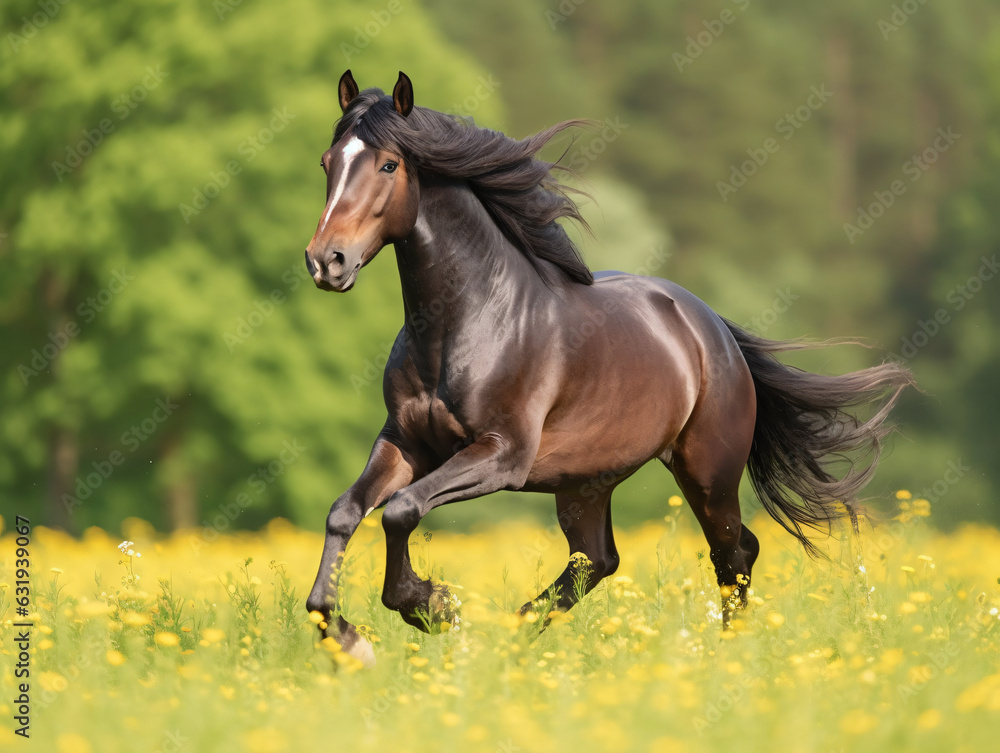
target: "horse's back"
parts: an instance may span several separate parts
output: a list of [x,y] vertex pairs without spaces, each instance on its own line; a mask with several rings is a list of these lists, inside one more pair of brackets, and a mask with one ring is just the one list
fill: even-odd
[[739,353],[738,345],[722,319],[715,311],[693,293],[674,282],[663,278],[631,274],[615,270],[595,272],[595,290],[605,291],[625,305],[627,301],[641,301],[652,306],[676,335],[684,336],[685,329],[699,344],[715,352]]

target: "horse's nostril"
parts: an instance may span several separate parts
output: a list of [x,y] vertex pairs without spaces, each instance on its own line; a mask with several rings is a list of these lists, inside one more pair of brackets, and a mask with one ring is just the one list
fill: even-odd
[[334,252],[331,258],[330,265],[335,265],[342,266],[345,260],[344,254],[338,252]]
[[316,265],[309,255],[308,249],[305,252],[305,260],[308,271],[310,275],[314,277],[318,269]]

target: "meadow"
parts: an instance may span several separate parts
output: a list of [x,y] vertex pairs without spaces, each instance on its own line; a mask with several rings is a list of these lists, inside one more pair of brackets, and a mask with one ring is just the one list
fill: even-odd
[[580,751],[979,751],[996,749],[1000,716],[1000,531],[970,525],[946,536],[932,528],[930,504],[899,491],[899,515],[874,527],[862,519],[858,538],[843,530],[827,543],[830,561],[810,561],[784,531],[760,515],[749,523],[762,542],[750,606],[724,634],[705,541],[676,497],[662,519],[615,533],[623,562],[618,572],[545,631],[510,613],[549,583],[565,564],[566,546],[557,526],[515,520],[465,534],[420,529],[410,544],[417,571],[451,583],[463,603],[459,629],[431,636],[415,631],[379,604],[384,551],[378,513],[367,518],[347,553],[344,610],[375,642],[377,665],[365,670],[331,643],[321,644],[304,603],[322,547],[321,537],[278,519],[259,532],[157,534],[146,522],[129,518],[118,533],[91,527],[78,539],[40,526],[31,530],[30,740],[15,735],[17,634],[14,520],[5,518],[0,544],[0,628],[3,662],[0,678],[0,749],[65,753],[351,750]]

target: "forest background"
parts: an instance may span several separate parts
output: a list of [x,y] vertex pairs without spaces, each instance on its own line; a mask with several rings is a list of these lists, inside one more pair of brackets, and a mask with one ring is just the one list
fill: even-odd
[[[324,179],[318,163],[337,117],[336,81],[350,67],[361,86],[391,87],[400,68],[413,79],[418,104],[474,118],[477,123],[521,138],[564,118],[593,118],[600,125],[556,146],[596,199],[584,208],[596,235],[580,239],[590,266],[667,276],[696,293],[720,313],[771,338],[861,336],[883,348],[839,348],[803,355],[796,364],[836,373],[892,358],[909,363],[924,391],[906,394],[895,416],[900,429],[868,493],[877,501],[904,487],[934,503],[936,524],[948,528],[972,519],[1000,523],[1000,472],[993,432],[1000,421],[997,397],[1000,223],[1000,6],[986,0],[870,2],[512,0],[498,5],[449,0],[361,2],[201,0],[9,0],[0,15],[0,508],[76,533],[93,524],[114,528],[131,515],[160,527],[256,528],[277,515],[319,531],[331,501],[358,476],[382,420],[381,367],[403,318],[392,253],[382,252],[348,295],[324,294],[312,286],[301,256],[324,206]],[[544,497],[503,495],[436,511],[427,524],[462,529],[484,520],[553,515]],[[630,523],[662,515],[674,486],[660,469],[645,469],[617,495],[616,522]]]

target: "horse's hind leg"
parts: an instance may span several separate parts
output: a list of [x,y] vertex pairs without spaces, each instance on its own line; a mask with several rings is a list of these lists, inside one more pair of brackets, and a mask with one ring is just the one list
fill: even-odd
[[551,605],[552,609],[567,611],[584,595],[591,590],[605,577],[615,572],[620,559],[613,538],[610,504],[613,485],[575,493],[561,492],[556,494],[557,519],[569,544],[570,558],[566,568],[542,594],[521,607],[520,613],[525,614],[537,606]]
[[729,628],[734,610],[746,606],[752,568],[759,551],[758,538],[742,523],[739,502],[739,484],[749,452],[749,438],[742,442],[737,431],[722,438],[716,429],[707,431],[685,431],[686,436],[670,458],[662,460],[673,473],[702,528],[710,548],[710,555],[722,594],[723,626]]

